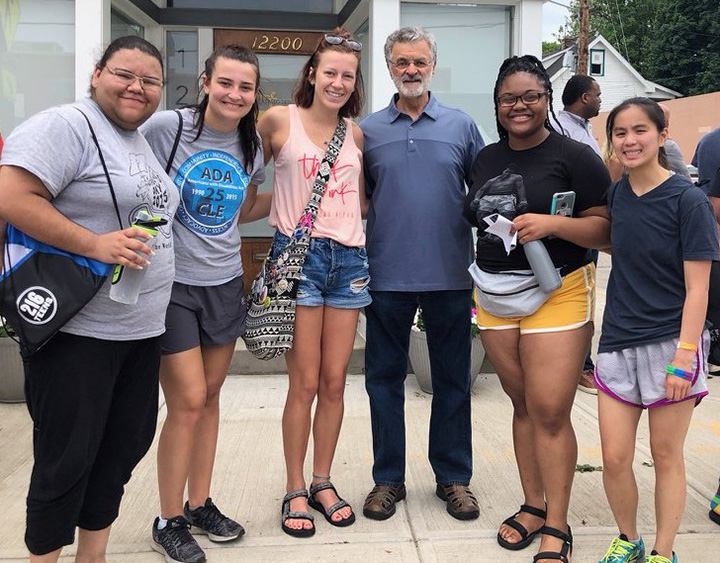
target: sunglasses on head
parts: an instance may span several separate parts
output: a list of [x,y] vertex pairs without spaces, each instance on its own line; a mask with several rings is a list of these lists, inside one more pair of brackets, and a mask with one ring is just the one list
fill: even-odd
[[331,45],[340,45],[344,43],[352,50],[358,52],[362,51],[362,43],[336,35],[330,34],[325,34],[324,37],[325,42]]

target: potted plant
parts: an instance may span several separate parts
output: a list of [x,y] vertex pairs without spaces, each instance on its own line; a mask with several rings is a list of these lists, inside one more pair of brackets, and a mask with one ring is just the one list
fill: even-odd
[[[410,334],[409,351],[409,359],[412,370],[422,391],[432,394],[432,385],[429,354],[422,312],[420,309],[417,314]],[[471,381],[470,386],[472,387],[477,379],[484,360],[485,354],[479,335],[479,330],[475,321],[476,315],[474,304],[470,309],[471,321],[471,365],[470,369]]]
[[11,326],[6,323],[4,319],[1,319],[0,326],[0,402],[8,403],[25,402],[24,387],[24,371],[23,362],[20,353],[19,345],[14,338],[15,334]]

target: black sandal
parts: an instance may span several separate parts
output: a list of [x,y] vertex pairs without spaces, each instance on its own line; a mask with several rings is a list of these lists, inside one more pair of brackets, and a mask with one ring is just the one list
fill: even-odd
[[517,542],[510,542],[504,539],[498,531],[497,538],[498,544],[505,549],[514,551],[523,549],[530,545],[534,539],[542,531],[543,525],[532,532],[528,532],[524,526],[515,520],[518,515],[523,512],[546,520],[546,511],[532,506],[523,504],[518,511],[512,516],[504,520],[502,524],[506,525],[515,530],[521,536],[521,540]]
[[555,528],[547,526],[543,526],[540,533],[544,535],[549,535],[560,539],[564,542],[561,548],[560,552],[556,552],[546,551],[538,553],[533,557],[533,563],[543,559],[547,559],[560,561],[563,563],[569,563],[569,558],[572,553],[573,541],[571,529],[568,524],[568,532],[565,533]]
[[[308,491],[305,489],[300,489],[286,494],[283,499],[281,511],[282,516],[281,527],[284,532],[291,536],[301,538],[311,537],[315,534],[314,517],[306,511],[290,511],[290,501],[296,498],[303,497],[308,498]],[[310,528],[301,528],[297,529],[288,527],[285,523],[289,519],[299,519],[308,520],[314,525]]]
[[[310,496],[308,503],[310,507],[322,513],[327,521],[332,525],[338,527],[344,527],[349,526],[355,522],[355,515],[353,511],[347,518],[339,520],[333,520],[332,515],[339,510],[345,507],[349,507],[352,512],[352,507],[343,499],[339,496],[333,484],[329,480],[311,485],[310,490]],[[317,493],[330,488],[340,500],[331,506],[326,511],[322,504],[314,498]]]

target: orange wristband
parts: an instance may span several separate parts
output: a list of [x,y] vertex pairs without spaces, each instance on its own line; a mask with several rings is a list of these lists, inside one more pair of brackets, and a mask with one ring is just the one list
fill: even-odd
[[698,348],[697,345],[691,343],[680,341],[679,340],[677,347],[679,349],[689,350],[695,352],[697,352]]

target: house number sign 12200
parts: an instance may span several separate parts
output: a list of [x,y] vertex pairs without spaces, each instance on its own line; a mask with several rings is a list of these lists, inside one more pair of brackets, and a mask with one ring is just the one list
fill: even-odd
[[241,30],[215,29],[215,45],[234,43],[243,45],[258,53],[308,55],[313,53],[322,34],[315,32],[290,32],[270,30]]

